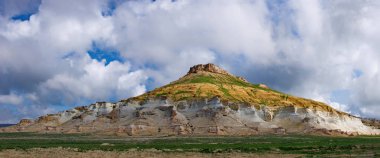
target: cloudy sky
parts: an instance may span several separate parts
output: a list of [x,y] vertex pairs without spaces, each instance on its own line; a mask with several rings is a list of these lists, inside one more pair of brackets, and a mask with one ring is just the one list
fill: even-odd
[[380,117],[380,1],[376,0],[232,0],[135,0],[131,1],[113,0],[0,0],[0,123],[14,123],[23,118],[34,118],[38,116],[100,101],[115,101],[140,94],[176,79],[185,74],[190,66],[201,63],[215,63],[234,74],[242,76],[255,83],[263,83],[275,89],[292,94],[325,102],[338,109],[365,117]]

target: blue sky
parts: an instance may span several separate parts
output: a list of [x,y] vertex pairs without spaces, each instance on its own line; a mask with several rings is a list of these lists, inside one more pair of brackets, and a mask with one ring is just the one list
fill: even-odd
[[105,60],[105,66],[106,66],[111,62],[117,61],[118,62],[123,63],[125,59],[121,56],[119,51],[112,48],[107,48],[106,46],[102,46],[94,42],[91,46],[91,49],[87,51],[91,59],[95,59],[100,62],[103,60]]
[[100,101],[115,101],[137,95],[168,83],[184,75],[190,66],[202,63],[214,63],[239,76],[243,76],[253,83],[263,83],[275,89],[291,94],[324,102],[340,110],[365,117],[379,117],[380,105],[380,44],[380,2],[373,0],[366,1],[354,0],[312,0],[308,1],[288,0],[267,1],[263,0],[181,0],[133,1],[113,0],[79,1],[73,0],[61,1],[27,0],[0,0],[0,123],[14,123],[23,118],[34,118],[38,116]]

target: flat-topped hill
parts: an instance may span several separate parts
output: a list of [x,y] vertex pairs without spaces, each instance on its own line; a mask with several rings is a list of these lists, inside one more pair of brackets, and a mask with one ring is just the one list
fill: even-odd
[[334,135],[375,135],[380,134],[380,130],[374,128],[372,123],[367,124],[372,126],[364,125],[361,119],[339,111],[323,103],[290,95],[274,90],[263,84],[253,84],[241,77],[235,76],[213,64],[202,64],[191,67],[187,74],[165,86],[155,89],[144,94],[114,103],[100,102],[86,106],[82,106],[54,114],[50,114],[34,119],[23,119],[16,125],[4,128],[0,128],[0,132],[22,132],[67,133],[90,133],[123,136],[139,136],[208,135],[229,135],[233,136],[242,135],[273,134],[311,134]]

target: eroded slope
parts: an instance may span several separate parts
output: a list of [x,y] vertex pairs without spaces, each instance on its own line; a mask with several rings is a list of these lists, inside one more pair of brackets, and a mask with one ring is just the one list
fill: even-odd
[[292,133],[305,134],[350,135],[367,134],[373,135],[380,133],[378,129],[364,125],[360,119],[343,112],[338,111],[323,103],[297,97],[286,94],[273,90],[262,84],[252,84],[240,77],[233,76],[226,71],[212,64],[193,66],[184,77],[167,85],[141,95],[114,103],[101,102],[76,108],[55,114],[42,116],[35,120],[21,120],[18,125],[0,129],[0,131],[7,132],[25,131],[38,132],[81,133],[115,134],[125,136],[156,136],[179,135],[249,135],[275,133],[280,134]]

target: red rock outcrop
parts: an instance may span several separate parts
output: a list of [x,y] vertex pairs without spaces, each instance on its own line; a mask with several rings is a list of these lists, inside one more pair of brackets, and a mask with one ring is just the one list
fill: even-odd
[[192,67],[190,69],[187,74],[202,72],[202,71],[205,72],[217,73],[222,74],[231,75],[231,74],[217,66],[213,64],[209,63],[210,64],[199,64]]

